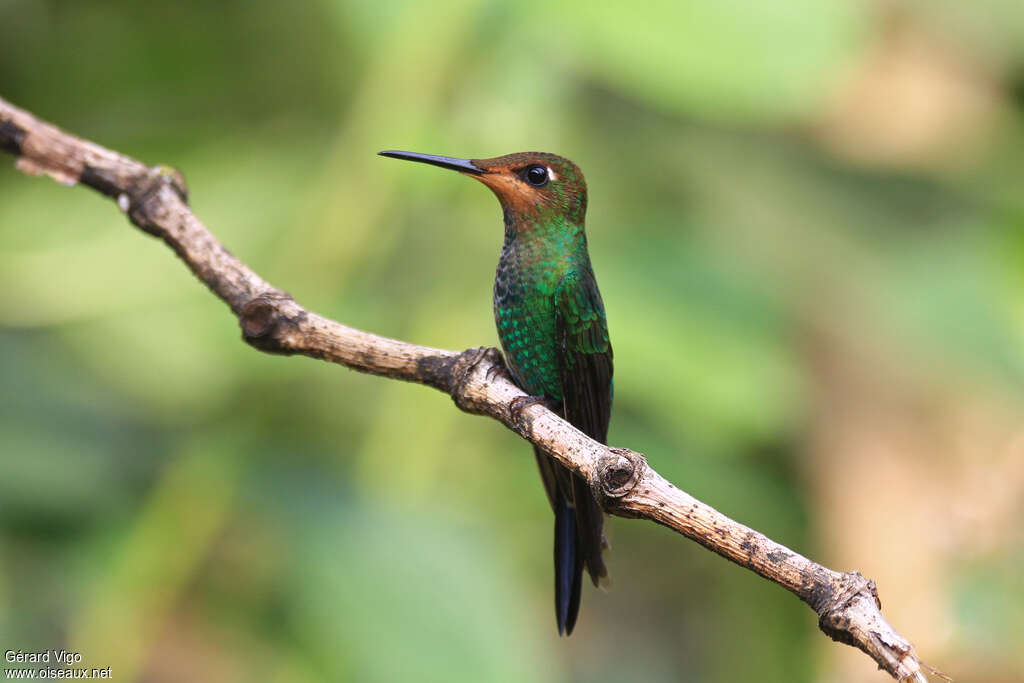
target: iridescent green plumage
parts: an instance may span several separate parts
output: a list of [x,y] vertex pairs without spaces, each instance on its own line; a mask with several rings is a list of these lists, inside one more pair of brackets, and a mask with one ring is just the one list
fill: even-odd
[[[612,353],[603,305],[590,263],[584,230],[587,195],[582,173],[572,162],[552,154],[524,153],[489,159],[467,160],[399,152],[383,152],[387,155],[420,161],[465,172],[489,186],[499,198],[504,212],[505,236],[494,285],[494,314],[507,365],[513,378],[525,392],[539,397],[584,433],[605,443],[612,400]],[[584,566],[596,585],[607,573],[602,557],[604,545],[602,512],[585,481],[535,448],[537,461],[555,516],[556,615],[560,632],[571,633],[577,619]]]

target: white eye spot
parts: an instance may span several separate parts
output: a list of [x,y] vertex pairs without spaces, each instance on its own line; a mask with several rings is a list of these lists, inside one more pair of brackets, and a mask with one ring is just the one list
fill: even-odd
[[547,172],[548,172],[550,182],[551,181],[557,181],[558,177],[551,167],[546,167]]

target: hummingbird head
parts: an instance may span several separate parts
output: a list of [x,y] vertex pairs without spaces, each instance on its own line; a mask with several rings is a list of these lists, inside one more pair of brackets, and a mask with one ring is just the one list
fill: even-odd
[[506,217],[506,224],[512,227],[547,217],[563,217],[578,225],[583,224],[587,202],[586,185],[581,171],[572,161],[553,154],[537,152],[518,153],[483,159],[465,159],[398,151],[381,151],[379,155],[431,164],[457,171],[480,181],[489,187],[499,199]]

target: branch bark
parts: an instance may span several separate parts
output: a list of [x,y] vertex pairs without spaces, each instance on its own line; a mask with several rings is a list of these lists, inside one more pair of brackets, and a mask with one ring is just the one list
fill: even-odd
[[650,520],[665,526],[792,592],[816,612],[820,629],[832,639],[861,649],[896,680],[926,683],[925,670],[946,677],[920,661],[911,644],[886,623],[874,582],[855,572],[840,573],[820,565],[733,520],[675,487],[650,467],[642,453],[596,443],[540,404],[510,412],[509,403],[525,394],[506,377],[500,352],[492,348],[473,348],[460,352],[419,346],[354,329],[302,308],[288,293],[270,285],[226,249],[189,209],[183,176],[167,166],[149,167],[138,161],[66,133],[0,98],[0,148],[16,156],[18,169],[31,175],[47,174],[66,185],[82,184],[114,199],[133,224],[164,241],[208,288],[228,305],[239,321],[244,341],[263,352],[288,355],[299,354],[343,365],[357,371],[428,385],[449,394],[462,411],[492,417],[585,477],[608,514]]

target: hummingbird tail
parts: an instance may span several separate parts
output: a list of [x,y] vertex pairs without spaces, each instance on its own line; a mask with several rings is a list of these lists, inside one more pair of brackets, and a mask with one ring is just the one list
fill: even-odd
[[554,551],[555,573],[555,605],[559,634],[570,635],[575,625],[579,611],[583,569],[583,557],[579,552],[576,514],[564,496],[559,496],[555,509],[555,534]]
[[578,475],[572,475],[572,490],[575,507],[576,524],[578,533],[578,553],[590,576],[595,587],[606,585],[608,581],[608,572],[602,556],[603,550],[608,547],[603,532],[603,512],[592,494],[588,483]]

